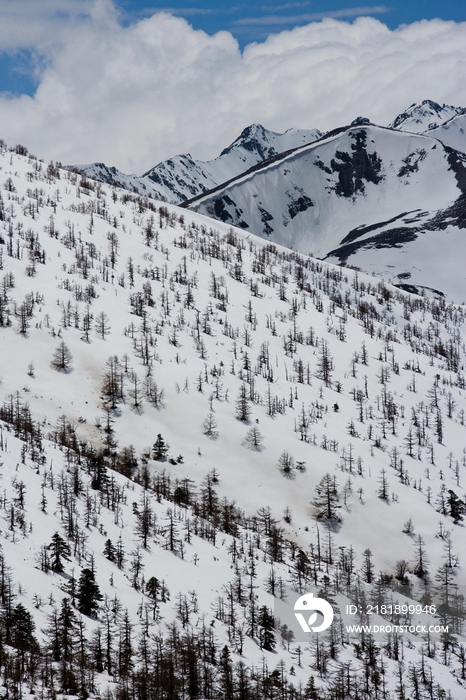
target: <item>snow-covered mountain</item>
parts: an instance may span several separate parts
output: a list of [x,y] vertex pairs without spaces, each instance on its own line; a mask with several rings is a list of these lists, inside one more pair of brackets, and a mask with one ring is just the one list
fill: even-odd
[[243,130],[240,136],[215,159],[208,161],[194,160],[190,154],[178,155],[155,166],[141,176],[123,174],[114,167],[109,167],[102,163],[76,166],[79,171],[102,182],[116,184],[141,194],[149,194],[157,198],[176,203],[183,202],[236,176],[257,164],[279,153],[316,140],[322,134],[317,130],[290,129],[283,133],[278,133],[265,129],[262,125],[254,124]]
[[[189,154],[177,156],[156,166],[142,176],[127,175],[99,163],[79,167],[80,171],[103,182],[119,184],[129,190],[175,202],[190,202],[205,214],[234,224],[294,249],[375,273],[394,283],[410,285],[409,289],[441,292],[461,302],[464,298],[465,279],[462,270],[451,274],[458,260],[457,251],[463,256],[463,163],[466,150],[466,117],[464,108],[424,100],[421,104],[413,104],[385,129],[374,126],[367,145],[356,144],[355,127],[367,127],[369,120],[357,119],[351,125],[323,136],[321,132],[291,129],[283,134],[268,131],[258,124],[250,126],[217,158],[208,162],[195,161]],[[423,136],[440,141],[446,149],[431,141],[422,141]],[[372,156],[376,159],[373,166],[369,163]],[[459,152],[455,156],[448,148]]]
[[[212,700],[371,700],[376,697],[463,700],[465,695],[464,572],[465,307],[409,294],[365,274],[311,258],[197,213],[94,182],[29,156],[22,145],[8,151],[2,141],[0,219],[0,597],[1,682],[4,697]],[[356,179],[341,180],[341,187],[373,185],[381,173],[371,140],[379,132],[359,125],[354,136],[344,131],[349,153],[361,162]],[[307,592],[326,600],[336,613],[327,632],[303,632],[294,615],[294,603]],[[415,164],[444,152],[438,147],[409,163],[413,176],[424,177]],[[334,154],[336,164],[354,162]]]
[[389,128],[412,132],[421,134],[438,128],[456,116],[464,112],[464,108],[445,104],[441,105],[431,100],[425,100],[421,103],[414,103],[405,111],[397,116],[389,126]]
[[204,214],[242,228],[271,241],[320,258],[356,266],[369,273],[374,272],[395,283],[407,281],[415,288],[424,287],[433,288],[461,302],[466,298],[465,272],[461,262],[466,255],[466,244],[463,229],[465,225],[466,157],[429,136],[375,126],[359,118],[352,125],[333,131],[312,144],[298,148],[261,165],[232,181],[190,201],[187,205]]
[[396,118],[388,127],[400,130],[427,135],[440,140],[444,144],[462,152],[466,152],[466,109],[449,105],[440,105],[430,100],[426,100],[419,104],[414,104]]

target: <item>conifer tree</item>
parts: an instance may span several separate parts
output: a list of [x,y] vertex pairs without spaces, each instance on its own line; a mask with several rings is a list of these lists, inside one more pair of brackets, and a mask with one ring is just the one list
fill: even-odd
[[103,553],[104,555],[109,561],[114,562],[116,561],[116,551],[111,539],[107,539],[105,543]]
[[52,540],[48,547],[50,554],[50,567],[54,572],[59,573],[64,572],[63,560],[70,561],[71,550],[66,541],[62,538],[58,532],[55,532],[52,538]]
[[35,625],[33,618],[30,612],[26,609],[22,603],[18,603],[13,610],[11,616],[10,623],[7,629],[7,634],[6,643],[17,649],[20,654],[22,668],[23,666],[26,652],[38,651],[39,647],[37,640],[34,635]]
[[415,563],[414,572],[418,577],[423,579],[427,579],[428,573],[428,564],[429,564],[425,548],[425,543],[421,535],[416,536],[415,551],[416,561]]
[[87,616],[94,616],[98,609],[98,605],[102,598],[98,584],[96,583],[94,574],[89,568],[85,568],[81,573],[78,583],[78,591],[77,595],[78,605],[78,610]]
[[262,606],[259,610],[258,619],[258,633],[261,649],[268,651],[273,651],[276,645],[276,641],[274,631],[274,623],[275,625],[274,617],[266,606]]
[[248,398],[248,394],[245,382],[242,382],[239,393],[235,403],[236,409],[236,419],[242,421],[247,422],[249,419],[251,413],[251,409],[249,405]]
[[57,370],[65,371],[68,370],[73,359],[70,349],[63,340],[56,349],[53,355],[52,362],[52,367]]
[[338,510],[339,494],[335,477],[327,473],[316,487],[316,496],[313,503],[318,508],[317,517],[318,519],[330,521],[340,521],[341,519],[338,514]]
[[388,501],[389,495],[389,490],[388,482],[385,469],[382,469],[380,473],[379,480],[379,484],[378,495],[379,499],[383,500]]
[[164,460],[169,449],[169,446],[165,442],[161,434],[159,433],[155,442],[153,446],[152,455],[154,460],[158,461],[162,461]]
[[243,445],[251,449],[258,451],[262,450],[263,444],[263,437],[256,425],[255,425],[249,429],[243,442]]
[[161,587],[160,581],[153,575],[145,584],[145,591],[151,602],[153,618],[155,621],[156,613],[158,608],[158,604],[160,599]]
[[57,619],[58,624],[57,629],[58,633],[59,655],[60,666],[59,671],[60,684],[62,692],[70,694],[76,694],[78,689],[77,680],[74,667],[76,644],[76,635],[77,619],[70,602],[69,598],[65,597],[62,601],[60,612]]
[[466,506],[464,500],[463,502],[451,488],[448,491],[447,503],[448,502],[449,515],[453,518],[455,524],[457,524],[463,520],[463,516],[466,510]]
[[148,538],[152,535],[155,519],[155,515],[150,505],[150,501],[147,493],[145,490],[141,499],[140,506],[135,510],[137,521],[135,530],[138,537],[141,541],[144,548],[147,548]]

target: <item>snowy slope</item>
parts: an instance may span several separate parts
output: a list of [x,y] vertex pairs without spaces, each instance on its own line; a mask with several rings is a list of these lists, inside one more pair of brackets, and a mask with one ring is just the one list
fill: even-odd
[[399,275],[408,277],[413,285],[432,287],[459,301],[464,301],[466,288],[463,268],[457,263],[466,253],[464,238],[458,230],[464,226],[464,210],[462,190],[464,186],[464,157],[447,149],[436,140],[429,137],[359,123],[335,131],[313,144],[300,148],[237,179],[227,185],[195,199],[187,205],[205,214],[243,228],[276,243],[337,262],[354,265],[369,272],[375,271],[391,281]]
[[466,152],[466,114],[464,110],[444,123],[436,127],[429,131],[429,135],[440,140],[444,144],[462,152]]
[[289,129],[283,134],[270,131],[258,124],[254,124],[244,129],[240,136],[214,160],[204,162],[194,160],[190,154],[178,155],[155,166],[141,176],[125,175],[113,167],[108,167],[101,163],[76,166],[80,171],[103,182],[116,184],[143,194],[150,194],[157,198],[179,203],[211,189],[217,185],[234,177],[260,162],[281,152],[314,141],[322,135],[318,130]]
[[[70,669],[81,677],[82,689],[67,694],[96,697],[145,697],[143,678],[167,698],[166,675],[180,682],[178,697],[225,697],[230,673],[236,696],[258,700],[276,696],[341,700],[341,681],[351,683],[346,698],[377,698],[383,676],[386,698],[415,695],[416,681],[434,698],[465,698],[460,646],[466,642],[457,593],[465,590],[463,520],[465,512],[464,307],[407,294],[372,277],[309,258],[202,215],[104,186],[29,157],[23,149],[3,150],[0,216],[0,389],[1,533],[5,563],[11,567],[14,593],[36,619],[36,634],[46,646],[54,614],[85,567],[93,567],[103,597],[94,618],[75,612],[85,624],[86,653],[76,653]],[[331,600],[344,620],[346,605],[430,601],[439,606],[446,596],[441,576],[448,578],[449,604],[442,614],[423,614],[426,622],[449,621],[452,636],[415,634],[358,636],[337,624],[319,640],[288,641],[272,630],[275,649],[267,649],[257,615],[263,605],[273,613],[282,584],[290,595],[310,590]],[[24,669],[25,686],[50,693],[64,689],[63,663],[44,648],[40,674]],[[44,570],[45,548],[57,530],[73,549],[62,573]],[[171,596],[159,604],[155,620],[145,583],[153,576],[165,580]],[[327,520],[316,490],[327,474],[337,484],[332,516]],[[121,568],[102,554],[106,539],[121,540],[127,557]],[[362,618],[380,624],[417,622],[417,616],[386,612]],[[159,433],[170,448],[156,461],[152,447]],[[55,356],[63,341],[71,355],[60,370]],[[218,663],[225,644],[230,647],[231,671]],[[98,634],[104,649],[110,638],[109,659],[99,659]],[[153,523],[142,519],[148,498]],[[161,657],[172,672],[159,677]],[[204,684],[204,692],[194,682],[194,668]],[[130,666],[122,664],[123,650],[132,657]],[[149,532],[146,544],[141,536],[144,521]],[[100,475],[105,467],[110,486]]]

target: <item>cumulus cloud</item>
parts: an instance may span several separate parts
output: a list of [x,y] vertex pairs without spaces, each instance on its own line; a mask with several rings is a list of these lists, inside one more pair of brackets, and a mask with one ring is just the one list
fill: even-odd
[[[351,23],[328,19],[269,36],[266,42],[248,45],[242,54],[230,32],[220,32],[213,36],[192,29],[186,20],[162,12],[123,27],[110,0],[50,0],[46,5],[51,8],[61,5],[67,12],[37,16],[36,39],[17,36],[16,41],[31,41],[45,58],[35,96],[0,96],[0,136],[11,144],[21,142],[40,157],[73,164],[101,160],[126,172],[141,173],[172,154],[190,151],[195,158],[213,158],[250,123],[257,122],[279,132],[291,127],[331,129],[362,115],[384,125],[410,104],[427,98],[466,107],[466,25],[436,20],[418,22],[392,31],[376,19],[361,17]],[[57,35],[48,42],[45,38],[52,27]],[[0,51],[8,40],[0,33]]]

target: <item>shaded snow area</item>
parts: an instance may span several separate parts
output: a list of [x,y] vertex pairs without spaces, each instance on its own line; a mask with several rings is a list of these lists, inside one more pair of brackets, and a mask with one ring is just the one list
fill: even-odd
[[[3,143],[0,158],[0,631],[0,678],[2,697],[200,700],[286,700],[461,699],[466,697],[464,606],[466,435],[464,403],[465,309],[438,296],[415,295],[357,271],[322,262],[191,211],[91,180],[30,156],[22,145],[9,150]],[[327,631],[292,634],[292,598],[309,593],[327,600],[335,612]],[[440,182],[425,197],[447,199],[452,187],[440,147],[429,141],[426,158],[436,159]],[[398,190],[399,211],[408,211],[409,181]],[[372,159],[372,179],[391,177],[385,156],[383,169]],[[364,186],[375,216],[383,198],[372,198],[373,181]],[[339,179],[316,167],[333,189]],[[365,631],[349,630],[348,624],[376,625]],[[342,221],[349,211],[342,206],[335,215]],[[413,140],[400,154],[418,148]]]

